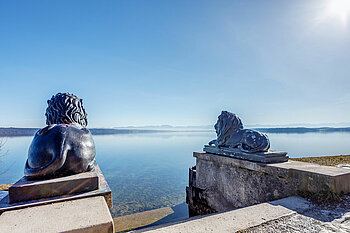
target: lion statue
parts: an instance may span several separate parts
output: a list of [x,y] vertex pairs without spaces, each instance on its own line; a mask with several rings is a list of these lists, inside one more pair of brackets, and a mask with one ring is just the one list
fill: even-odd
[[226,111],[222,111],[221,115],[218,116],[218,120],[214,127],[216,131],[217,135],[217,139],[209,142],[209,145],[214,146],[220,148],[238,148],[240,151],[249,153],[264,152],[268,151],[270,147],[270,143],[268,138],[266,134],[256,131],[248,129],[243,129],[243,125],[239,117],[232,113]]
[[95,147],[93,139],[88,129],[86,129],[87,123],[87,115],[82,105],[82,100],[73,94],[65,93],[58,93],[47,102],[48,106],[46,110],[46,127],[36,132],[35,136],[29,148],[28,154],[28,158],[25,165],[24,173],[29,178],[48,178],[80,173],[90,170],[93,166],[95,155]]

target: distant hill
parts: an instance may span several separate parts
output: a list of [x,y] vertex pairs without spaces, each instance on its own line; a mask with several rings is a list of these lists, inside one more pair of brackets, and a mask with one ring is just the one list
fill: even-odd
[[[127,129],[116,129],[96,128],[91,128],[90,131],[93,135],[104,135],[119,134],[123,134],[144,133],[164,132],[168,132],[170,131],[160,130],[147,130]],[[0,127],[0,137],[5,137],[26,136],[33,136],[39,128],[20,128],[10,127],[8,128]]]
[[298,127],[287,127],[283,128],[255,128],[256,130],[267,133],[301,133],[318,132],[322,133],[341,132],[350,132],[350,127],[339,128],[327,127],[314,128]]
[[[350,128],[350,122],[344,122],[342,123],[324,123],[316,124],[304,123],[284,124],[278,125],[256,124],[244,124],[244,128],[267,129],[295,129],[299,130],[308,129],[317,130],[315,131],[326,129],[326,130],[331,129],[345,129]],[[193,126],[193,125],[184,126],[162,125],[157,125],[135,126],[126,126],[112,127],[115,129],[145,129],[150,130],[148,129],[157,130],[177,130],[175,131],[184,130],[214,130],[214,124],[210,125],[197,125]]]
[[[215,129],[208,129],[199,127],[197,128],[192,128],[188,127],[188,128],[174,127],[170,130],[171,129],[141,129],[134,127],[136,128],[126,128],[122,129],[108,128],[89,128],[90,132],[94,135],[101,135],[124,134],[147,133],[175,132],[200,132],[198,131],[211,132]],[[321,133],[344,132],[350,132],[350,127],[339,128],[327,127],[314,128],[300,127],[286,127],[282,128],[252,128],[265,133],[304,133],[317,132]],[[11,127],[7,128],[3,127],[0,127],[0,137],[30,136],[33,136],[39,128],[19,128]]]
[[0,137],[5,137],[22,136],[33,136],[38,129],[39,128],[17,128],[11,127],[9,128],[0,128]]

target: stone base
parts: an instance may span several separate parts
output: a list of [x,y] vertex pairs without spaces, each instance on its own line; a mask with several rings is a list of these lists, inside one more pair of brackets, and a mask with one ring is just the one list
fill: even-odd
[[287,152],[283,152],[270,150],[268,152],[246,153],[241,151],[237,148],[218,148],[213,146],[205,145],[203,150],[209,153],[221,155],[250,161],[264,163],[276,163],[289,161],[288,160]]
[[9,202],[12,203],[21,202],[40,199],[73,194],[86,192],[98,189],[98,179],[99,181],[95,168],[90,171],[78,174],[45,180],[27,180],[27,176],[22,178],[9,188]]
[[186,189],[186,201],[191,209],[198,214],[204,214],[234,209],[279,199],[305,192],[316,193],[325,192],[329,193],[346,194],[350,193],[350,170],[348,169],[326,166],[295,161],[291,160],[287,162],[281,163],[264,164],[230,157],[202,152],[194,152],[194,157],[196,157],[196,166],[191,168],[189,175],[189,185]]
[[75,233],[97,232],[102,233],[114,233],[114,227],[113,220],[105,200],[101,195],[97,197],[90,197],[76,200],[72,200],[56,203],[17,210],[8,211],[0,215],[0,232],[7,232],[17,233],[27,232],[39,232],[52,233],[56,232]]
[[[179,222],[165,224],[133,231],[133,233],[139,233],[143,232],[152,233],[172,233],[185,232],[196,233],[211,232],[218,233],[241,232],[257,232],[255,231],[249,231],[249,228],[264,224],[273,222],[279,219],[283,219],[289,216],[294,216],[297,212],[302,213],[308,211],[312,206],[310,202],[302,198],[294,196],[267,203],[264,203],[247,207],[220,213],[190,218]],[[304,228],[299,228],[301,231],[293,230],[296,228],[284,228],[284,231],[278,230],[271,228],[267,231],[257,231],[260,232],[286,232],[286,229],[293,229],[288,232],[305,232]],[[309,228],[311,232],[315,232],[315,228]]]
[[0,200],[0,214],[6,211],[8,211],[30,207],[49,204],[59,202],[63,202],[71,200],[97,196],[103,196],[109,208],[112,208],[112,196],[111,191],[99,167],[95,161],[94,168],[95,166],[95,171],[98,177],[98,189],[86,192],[80,193],[67,193],[66,195],[44,198],[36,200],[23,201],[23,202],[10,203],[9,198],[9,194]]

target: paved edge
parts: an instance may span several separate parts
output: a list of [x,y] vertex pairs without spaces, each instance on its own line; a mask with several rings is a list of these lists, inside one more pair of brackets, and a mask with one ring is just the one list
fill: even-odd
[[175,223],[162,225],[134,231],[135,233],[144,232],[162,232],[166,233],[184,232],[198,233],[205,232],[218,232],[223,233],[230,232],[234,232],[263,224],[264,223],[297,213],[301,213],[311,208],[311,203],[303,198],[295,196],[285,198],[270,202],[255,205],[230,211],[191,218],[187,220]]
[[33,207],[4,212],[0,216],[0,229],[4,232],[22,232],[70,232],[91,232],[112,233],[114,230],[113,221],[104,197],[100,196],[55,203]]

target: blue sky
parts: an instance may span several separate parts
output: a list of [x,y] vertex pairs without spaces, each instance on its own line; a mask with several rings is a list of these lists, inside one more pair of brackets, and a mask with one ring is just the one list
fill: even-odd
[[47,99],[57,92],[71,92],[82,98],[89,117],[89,127],[112,127],[116,126],[169,124],[174,125],[203,125],[215,123],[217,116],[222,109],[237,113],[245,124],[275,124],[337,122],[350,122],[350,17],[346,7],[331,8],[329,0],[310,0],[222,1],[188,0],[166,1],[162,0],[132,1],[6,1],[0,0],[0,126],[40,127],[45,125],[44,113]]

